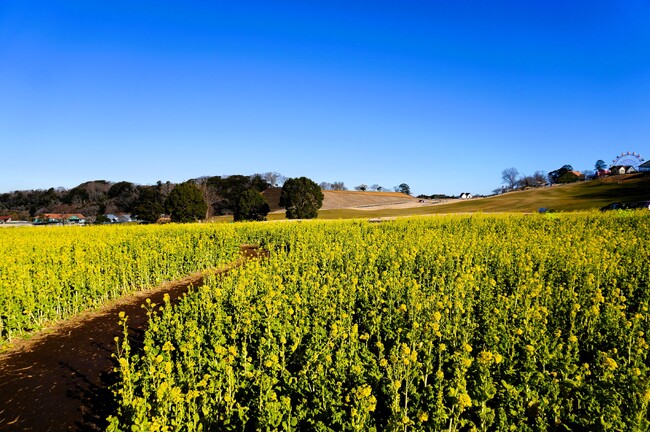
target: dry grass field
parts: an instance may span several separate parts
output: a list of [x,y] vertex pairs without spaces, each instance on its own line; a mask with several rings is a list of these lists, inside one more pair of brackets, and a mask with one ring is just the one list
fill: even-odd
[[362,210],[398,208],[423,206],[418,199],[402,193],[394,192],[344,191],[324,191],[324,198],[321,210],[342,209],[349,208]]
[[[398,192],[381,192],[359,191],[323,191],[324,197],[323,204],[320,210],[345,209],[366,209],[412,207],[424,205],[417,198]],[[269,204],[272,212],[284,210],[279,205],[281,188],[269,188],[262,193]]]

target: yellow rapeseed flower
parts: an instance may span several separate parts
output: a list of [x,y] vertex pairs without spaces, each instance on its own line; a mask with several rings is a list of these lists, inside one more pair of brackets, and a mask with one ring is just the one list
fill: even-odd
[[170,352],[176,349],[174,347],[173,345],[170,341],[166,341],[162,348],[163,351],[166,352]]
[[469,407],[472,405],[472,401],[469,395],[465,393],[463,393],[459,395],[458,400],[459,405],[463,410],[465,407]]
[[606,356],[604,357],[603,363],[605,367],[606,368],[610,370],[615,370],[618,366],[615,360]]
[[478,355],[477,360],[478,358],[479,363],[486,365],[487,365],[492,362],[493,358],[494,358],[493,354],[489,351],[481,351]]

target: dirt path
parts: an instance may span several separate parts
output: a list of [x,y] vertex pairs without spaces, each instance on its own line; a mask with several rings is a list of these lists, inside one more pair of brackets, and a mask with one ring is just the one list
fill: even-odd
[[[95,312],[85,313],[39,333],[30,339],[16,342],[14,348],[0,355],[0,431],[90,431],[105,430],[107,424],[106,419],[112,412],[112,397],[109,387],[114,381],[112,354],[115,349],[114,337],[119,335],[118,314],[124,310],[129,317],[130,332],[136,339],[143,335],[147,320],[146,312],[141,306],[147,297],[157,304],[162,304],[164,294],[169,293],[173,303],[190,288],[201,285],[204,273],[200,272],[173,282],[123,298]],[[269,254],[252,246],[241,246],[242,257],[229,265],[211,273],[222,273],[242,264],[245,260]]]

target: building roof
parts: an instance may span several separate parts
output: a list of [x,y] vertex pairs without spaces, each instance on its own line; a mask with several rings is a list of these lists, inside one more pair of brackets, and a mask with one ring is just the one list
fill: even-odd
[[85,216],[81,214],[69,214],[65,213],[59,214],[53,213],[49,213],[47,214],[43,214],[44,217],[50,219],[62,220],[65,219],[65,220],[72,219],[85,219]]
[[639,168],[650,168],[650,160],[643,163],[644,164],[639,165]]
[[105,216],[112,222],[130,222],[132,221],[131,216],[131,214],[125,213],[120,213],[118,214],[106,214]]

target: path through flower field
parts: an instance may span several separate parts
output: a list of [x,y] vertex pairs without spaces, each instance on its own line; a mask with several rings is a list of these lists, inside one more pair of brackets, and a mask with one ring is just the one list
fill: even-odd
[[[113,382],[113,362],[111,355],[115,349],[114,338],[122,332],[118,325],[118,314],[123,311],[129,316],[129,324],[136,341],[143,331],[147,322],[146,310],[141,307],[147,298],[159,305],[167,293],[173,302],[187,292],[189,287],[196,287],[202,283],[203,273],[199,272],[183,279],[164,284],[154,289],[143,291],[124,298],[96,312],[84,314],[39,333],[30,339],[15,342],[13,347],[0,355],[0,431],[92,431],[105,430],[107,425],[106,417],[112,413],[112,397],[109,387]],[[222,272],[242,264],[245,259],[258,256],[257,250],[250,246],[241,246],[242,258],[217,272]]]

